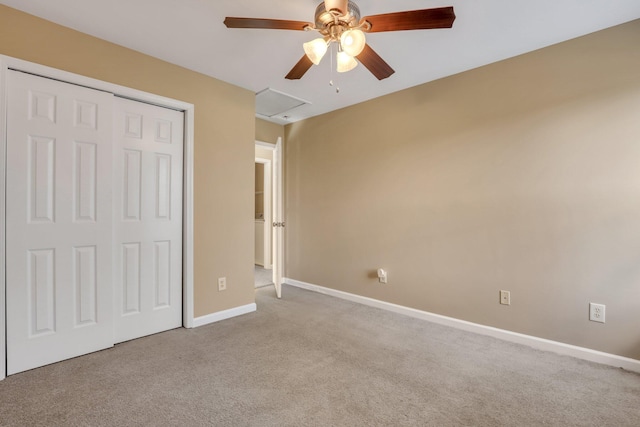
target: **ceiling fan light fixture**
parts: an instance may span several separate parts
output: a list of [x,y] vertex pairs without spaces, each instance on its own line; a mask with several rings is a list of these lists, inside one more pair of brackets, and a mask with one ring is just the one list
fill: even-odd
[[317,4],[313,23],[303,21],[261,18],[226,17],[223,23],[229,28],[277,29],[278,30],[317,31],[322,38],[304,44],[305,55],[298,61],[285,77],[289,80],[299,80],[314,64],[318,65],[328,49],[329,44],[336,42],[341,53],[338,56],[338,71],[346,72],[358,65],[355,58],[380,81],[387,78],[396,72],[364,41],[364,33],[416,30],[451,28],[456,18],[453,6],[386,13],[361,17],[360,9],[353,0],[322,0]]
[[309,59],[313,64],[318,65],[327,51],[327,42],[322,38],[318,38],[308,42],[304,43],[303,46],[305,53]]
[[341,73],[350,71],[358,65],[357,61],[351,56],[347,52],[339,51],[337,55],[337,71]]
[[351,29],[343,32],[340,38],[340,42],[342,50],[351,56],[354,57],[358,56],[363,50],[365,46],[366,42],[366,38],[364,32],[358,29]]

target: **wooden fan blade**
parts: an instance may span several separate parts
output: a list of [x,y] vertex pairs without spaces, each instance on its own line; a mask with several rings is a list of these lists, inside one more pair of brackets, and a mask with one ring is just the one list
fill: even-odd
[[356,57],[378,80],[382,80],[391,76],[395,71],[372,49],[367,43],[362,52]]
[[301,21],[281,20],[271,19],[251,18],[225,17],[224,24],[229,28],[239,28],[262,29],[298,30],[302,31],[308,26],[313,25],[309,23]]
[[291,70],[285,77],[286,79],[293,80],[299,79],[310,69],[313,64],[311,60],[305,55],[300,59],[300,60]]
[[369,16],[362,19],[370,23],[371,29],[367,32],[399,31],[404,30],[432,29],[443,28],[451,28],[456,17],[454,13],[453,7],[446,7],[411,11],[399,12]]

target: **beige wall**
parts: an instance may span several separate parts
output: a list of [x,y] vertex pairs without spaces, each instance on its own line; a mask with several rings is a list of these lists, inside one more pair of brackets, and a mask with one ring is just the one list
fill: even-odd
[[[113,44],[80,33],[0,5],[0,53],[117,84],[195,104],[195,249],[195,316],[201,316],[214,312],[254,302],[253,267],[253,219],[254,177],[255,97],[251,92]],[[226,276],[228,289],[224,292],[217,292],[217,277]]]
[[273,159],[273,150],[259,146],[255,146],[255,158],[263,160],[267,160],[272,161]]
[[255,118],[255,139],[258,141],[266,142],[274,144],[276,143],[278,137],[284,138],[284,126],[273,123],[261,119]]
[[[294,124],[286,126],[286,277],[470,321],[633,358],[640,359],[640,104],[640,20],[545,49]],[[588,322],[588,302],[606,303],[607,324]],[[380,285],[374,277],[378,266],[389,270],[389,285]],[[499,305],[498,290],[511,290],[512,306]],[[401,69],[391,78],[403,78]]]

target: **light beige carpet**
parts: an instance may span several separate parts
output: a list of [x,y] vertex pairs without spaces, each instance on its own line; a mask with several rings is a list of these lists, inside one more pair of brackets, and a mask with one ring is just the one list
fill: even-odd
[[285,286],[282,300],[276,300],[272,287],[257,289],[258,312],[191,330],[179,329],[118,345],[114,348],[9,377],[0,383],[0,426],[542,426],[640,426],[640,375],[477,335]]

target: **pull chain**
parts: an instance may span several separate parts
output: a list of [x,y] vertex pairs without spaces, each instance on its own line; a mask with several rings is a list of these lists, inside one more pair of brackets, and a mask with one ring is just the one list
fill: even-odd
[[[334,74],[334,68],[333,59],[336,54],[334,50],[334,43],[331,43],[331,50],[330,55],[331,59],[330,68],[330,78],[329,85],[333,87],[334,86],[334,82],[333,78]],[[337,75],[336,78],[336,84],[335,88],[337,93],[341,92],[340,91],[337,80]]]

